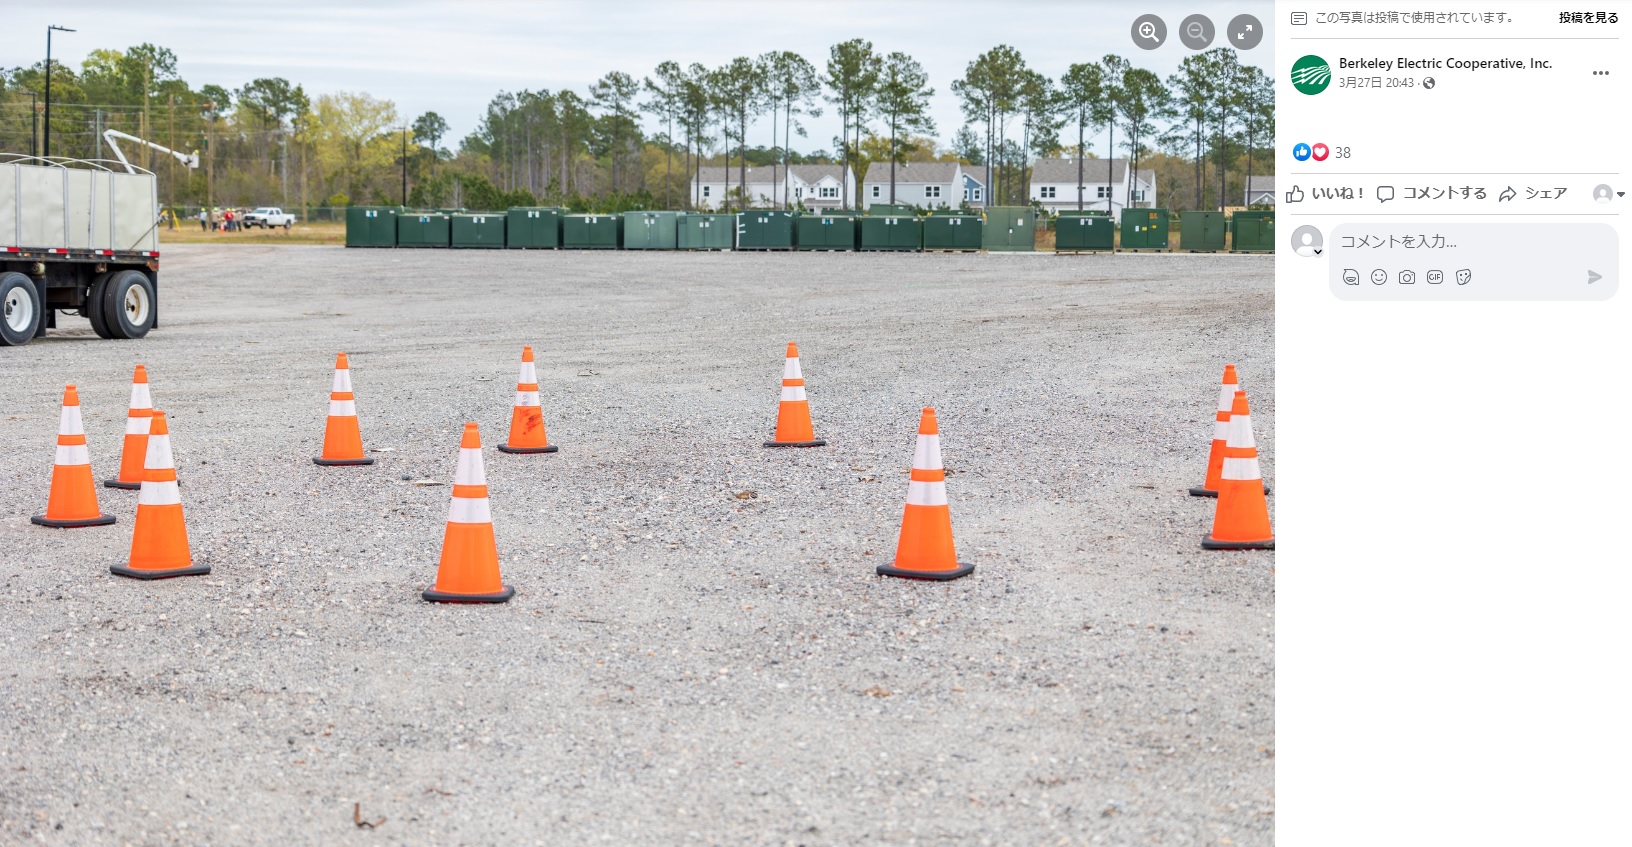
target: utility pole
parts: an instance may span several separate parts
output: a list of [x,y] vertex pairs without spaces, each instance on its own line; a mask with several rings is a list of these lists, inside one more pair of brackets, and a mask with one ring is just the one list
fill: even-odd
[[31,104],[31,109],[30,113],[31,121],[31,131],[29,147],[30,157],[38,155],[38,127],[39,119],[37,98],[34,92],[26,92],[30,98]]
[[100,108],[94,111],[94,120],[95,126],[94,130],[95,154],[93,158],[100,160],[102,157],[102,147],[103,139],[102,135],[103,127],[103,112]]
[[51,84],[51,43],[53,31],[75,32],[76,30],[52,24],[48,26],[47,52],[45,68],[45,123],[43,141],[43,157],[50,158],[50,116],[51,102],[50,98]]
[[401,159],[402,205],[406,208],[408,197],[407,156],[406,144],[408,132],[407,127],[403,127],[401,141]]

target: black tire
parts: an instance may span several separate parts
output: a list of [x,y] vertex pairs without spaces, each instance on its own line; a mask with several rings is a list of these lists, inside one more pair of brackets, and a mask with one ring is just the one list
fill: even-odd
[[114,337],[105,320],[104,304],[105,290],[112,273],[101,273],[94,278],[86,297],[84,312],[93,329],[100,338],[109,339]]
[[14,272],[0,273],[0,346],[20,346],[32,340],[43,319],[43,306],[40,295],[33,282],[28,276]]
[[152,281],[141,271],[125,270],[114,273],[106,283],[103,304],[103,317],[113,338],[135,339],[143,337],[152,327],[156,319],[156,294]]

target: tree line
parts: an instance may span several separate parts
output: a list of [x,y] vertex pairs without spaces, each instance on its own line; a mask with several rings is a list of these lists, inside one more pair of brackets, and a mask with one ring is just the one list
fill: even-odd
[[[1068,66],[1056,78],[1030,67],[1017,49],[1002,44],[977,56],[949,86],[965,119],[944,144],[928,108],[936,91],[920,63],[904,52],[883,53],[859,37],[832,46],[821,67],[788,50],[734,58],[718,67],[662,61],[646,76],[612,70],[584,90],[501,92],[489,101],[475,131],[451,145],[447,119],[430,111],[409,122],[390,101],[348,91],[313,96],[283,77],[256,78],[233,90],[213,83],[194,88],[177,74],[175,53],[153,44],[92,52],[77,70],[60,62],[51,65],[53,155],[111,159],[100,133],[112,127],[178,150],[200,150],[204,166],[196,173],[149,149],[126,154],[160,176],[160,202],[182,206],[280,203],[296,207],[399,203],[422,207],[498,208],[545,203],[595,211],[689,207],[692,182],[703,166],[725,167],[726,205],[745,206],[749,167],[771,167],[776,186],[787,166],[810,162],[839,164],[868,184],[887,184],[894,203],[897,166],[912,161],[957,161],[982,174],[990,204],[1027,204],[1032,161],[1041,157],[1072,157],[1084,182],[1097,180],[1093,159],[1123,154],[1134,169],[1155,161],[1166,189],[1156,203],[1176,208],[1213,208],[1240,203],[1243,181],[1264,166],[1274,129],[1273,87],[1260,69],[1240,63],[1235,51],[1221,47],[1191,55],[1166,79],[1115,54]],[[42,135],[44,62],[0,71],[0,151],[36,152]],[[794,137],[807,138],[806,123],[831,109],[841,129],[828,148],[795,152]]]

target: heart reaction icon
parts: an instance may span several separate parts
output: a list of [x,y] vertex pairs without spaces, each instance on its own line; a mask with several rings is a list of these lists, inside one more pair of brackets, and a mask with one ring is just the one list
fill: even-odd
[[1317,161],[1323,161],[1327,159],[1330,153],[1328,146],[1323,143],[1315,143],[1312,148],[1312,157]]

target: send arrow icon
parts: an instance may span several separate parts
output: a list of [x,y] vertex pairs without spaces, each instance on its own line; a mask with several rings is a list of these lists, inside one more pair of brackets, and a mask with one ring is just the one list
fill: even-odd
[[1601,275],[1589,269],[1587,273],[1587,280],[1588,284],[1594,283],[1602,278]]

